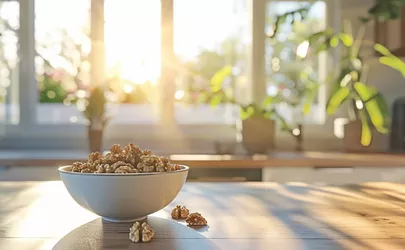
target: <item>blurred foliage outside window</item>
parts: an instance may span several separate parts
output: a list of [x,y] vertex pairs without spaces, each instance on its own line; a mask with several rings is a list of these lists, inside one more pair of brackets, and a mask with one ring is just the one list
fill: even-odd
[[277,32],[274,36],[271,33],[274,29],[276,17],[291,12],[301,9],[306,10],[311,3],[309,2],[285,1],[275,1],[269,2],[268,7],[269,12],[268,16],[267,25],[269,36],[266,46],[266,58],[267,90],[267,95],[275,95],[280,94],[286,101],[290,107],[296,107],[303,111],[304,114],[309,113],[313,104],[317,102],[317,97],[321,81],[320,76],[320,59],[318,54],[311,49],[307,40],[310,35],[322,30],[325,28],[326,9],[325,2],[318,1],[313,4],[308,13],[303,11],[304,19],[296,14],[293,16],[285,15],[285,22],[277,27]]

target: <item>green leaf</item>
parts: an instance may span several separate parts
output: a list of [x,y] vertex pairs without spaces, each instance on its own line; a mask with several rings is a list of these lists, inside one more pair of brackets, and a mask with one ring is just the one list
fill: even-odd
[[286,12],[280,15],[276,16],[276,18],[273,33],[270,37],[271,38],[275,38],[280,28],[280,26],[287,22],[289,20],[292,25],[295,21],[299,20],[298,15],[301,20],[304,20],[307,16],[307,14],[312,5],[312,3],[298,9],[288,12]]
[[327,112],[329,115],[333,115],[338,109],[340,106],[346,99],[349,95],[350,94],[350,90],[349,87],[345,86],[340,88],[334,93],[333,93],[329,99],[327,106]]
[[359,54],[364,42],[364,38],[366,31],[366,30],[365,26],[360,26],[360,28],[358,29],[354,43],[352,46],[348,47],[348,53],[350,58],[359,58]]
[[398,71],[402,74],[403,77],[405,77],[405,64],[402,60],[395,56],[385,57],[386,56],[379,58],[380,63],[387,66],[392,68]]
[[306,115],[310,113],[312,106],[314,100],[317,94],[317,91],[315,91],[319,88],[315,88],[317,89],[313,90],[307,94],[303,107],[303,113]]
[[383,114],[383,111],[380,106],[375,97],[379,94],[377,89],[376,88],[371,86],[367,86],[366,84],[360,82],[356,82],[353,86],[358,95],[365,105],[368,115],[374,127],[381,133],[387,133],[388,131],[385,127],[385,119],[387,114]]
[[388,56],[386,57],[392,56],[392,54],[389,49],[388,49],[384,46],[382,45],[377,43],[377,44],[374,45],[374,49],[378,52],[384,56]]
[[308,41],[310,45],[311,46],[312,46],[317,43],[321,40],[322,41],[328,40],[333,34],[333,30],[331,29],[326,29],[326,30],[318,32],[313,34],[308,37]]
[[386,122],[389,117],[390,112],[387,101],[386,100],[380,92],[375,98],[375,100],[377,103],[384,117],[385,122],[384,123],[385,126],[388,123]]
[[232,67],[230,66],[225,66],[225,67],[216,72],[212,78],[211,79],[210,83],[212,92],[216,92],[220,90],[226,78],[230,76],[232,73]]
[[330,43],[325,43],[327,42],[323,43],[317,48],[315,53],[317,54],[327,50],[330,48]]
[[333,48],[337,47],[339,44],[339,37],[337,36],[333,36],[330,40],[330,46]]
[[349,34],[342,33],[338,35],[340,36],[339,37],[343,44],[347,47],[351,47],[353,44],[353,40],[354,40],[352,36]]
[[217,95],[213,95],[210,102],[211,107],[215,107],[219,105],[223,99],[223,95],[221,94],[215,94]]
[[201,103],[207,103],[210,98],[209,94],[207,93],[201,93],[198,98],[198,102]]
[[376,44],[374,47],[374,49],[378,52],[384,56],[379,59],[380,63],[390,67],[398,71],[405,77],[405,64],[401,59],[394,55],[384,46],[380,44]]
[[290,133],[291,129],[290,126],[284,118],[284,117],[279,114],[276,110],[273,110],[274,119],[275,119],[281,123],[281,129],[284,131],[289,131]]
[[360,111],[360,119],[362,124],[361,139],[361,144],[364,146],[369,146],[371,142],[372,138],[372,135],[370,127],[368,121],[367,116],[363,110],[361,113]]
[[303,106],[303,113],[306,115],[310,113],[312,106],[313,103],[311,99],[311,101],[306,100]]
[[367,17],[361,17],[359,18],[360,22],[361,22],[365,24],[369,22],[371,19]]
[[264,108],[265,107],[269,106],[273,104],[275,100],[275,97],[271,96],[267,96],[264,101],[263,104]]
[[254,107],[250,105],[251,106],[245,107],[247,108],[242,108],[240,114],[242,120],[248,119],[249,117],[253,116],[255,112],[255,108]]

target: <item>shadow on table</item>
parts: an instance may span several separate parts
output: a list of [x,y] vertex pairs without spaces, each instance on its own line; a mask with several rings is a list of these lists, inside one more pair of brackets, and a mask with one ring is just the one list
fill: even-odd
[[133,243],[128,239],[129,229],[133,223],[112,223],[104,221],[100,218],[91,221],[75,229],[65,236],[54,246],[53,250],[67,250],[71,249],[77,250],[100,249],[136,249],[140,248],[145,249],[186,250],[190,249],[203,250],[217,250],[218,248],[208,239],[203,236],[197,231],[185,225],[185,223],[170,220],[152,216],[148,216],[147,223],[155,230],[155,236],[151,242],[147,243]]
[[[348,228],[338,223],[331,223],[335,218],[326,218],[321,216],[317,216],[316,209],[328,209],[323,205],[317,204],[314,194],[319,194],[318,198],[324,198],[325,201],[335,204],[335,208],[346,214],[347,218],[361,219],[365,222],[369,222],[360,215],[345,206],[354,200],[359,203],[358,198],[344,202],[341,198],[348,198],[347,194],[337,193],[314,186],[275,185],[266,189],[252,185],[247,190],[241,186],[230,189],[225,186],[212,186],[206,185],[203,190],[210,195],[209,200],[216,209],[220,210],[219,213],[226,211],[233,211],[230,206],[238,207],[239,210],[244,210],[248,211],[249,204],[236,204],[230,205],[229,202],[233,197],[237,197],[242,195],[250,197],[250,203],[256,205],[257,211],[271,220],[280,222],[273,224],[281,228],[274,228],[273,231],[280,230],[281,234],[276,236],[272,235],[263,235],[260,237],[265,237],[296,240],[300,241],[298,249],[353,249],[358,248],[371,250],[376,249],[372,243],[367,242],[367,235],[358,235],[351,234]],[[238,217],[238,221],[244,225],[248,225],[248,222],[242,222],[249,217],[247,216]],[[193,193],[194,197],[205,194]],[[229,199],[222,199],[225,195]],[[269,192],[272,188],[274,192]]]

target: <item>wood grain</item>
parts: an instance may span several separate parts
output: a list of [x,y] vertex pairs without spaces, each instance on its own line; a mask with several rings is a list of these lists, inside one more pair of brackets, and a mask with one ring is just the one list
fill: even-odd
[[[76,249],[220,249],[288,249],[405,249],[405,186],[400,184],[386,183],[369,183],[353,186],[319,186],[296,183],[285,185],[273,183],[187,183],[174,202],[160,211],[148,217],[148,223],[157,231],[153,242],[138,244],[128,241],[128,230],[131,223],[111,223],[105,222],[97,216],[79,207],[69,195],[61,182],[1,182],[0,187],[0,249]],[[195,229],[186,226],[184,221],[175,221],[170,218],[170,211],[177,204],[187,205],[190,210],[199,212],[207,218],[209,226],[205,228]]]

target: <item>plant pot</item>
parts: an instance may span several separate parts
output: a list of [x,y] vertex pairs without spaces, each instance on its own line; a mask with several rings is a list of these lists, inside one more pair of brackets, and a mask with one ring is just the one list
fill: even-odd
[[103,130],[99,130],[91,129],[89,125],[88,130],[88,136],[89,148],[90,152],[101,152],[102,148]]
[[371,128],[372,137],[371,144],[366,147],[361,144],[362,125],[361,121],[353,121],[344,125],[344,137],[343,141],[345,150],[349,152],[387,152],[389,149],[389,134],[382,134],[378,132],[375,128]]
[[247,152],[250,154],[266,154],[270,150],[274,148],[275,128],[275,121],[267,119],[263,117],[252,117],[242,121],[242,144]]

